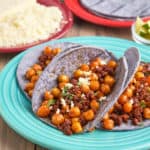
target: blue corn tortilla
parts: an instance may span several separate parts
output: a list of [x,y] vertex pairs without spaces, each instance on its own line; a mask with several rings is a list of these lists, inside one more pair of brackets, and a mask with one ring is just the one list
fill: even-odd
[[[20,88],[21,88],[22,91],[29,100],[31,99],[24,90],[25,89],[25,85],[29,82],[28,81],[25,77],[26,71],[32,66],[38,62],[39,55],[40,57],[42,53],[44,48],[45,48],[45,46],[41,46],[43,47],[40,47],[31,51],[30,51],[26,54],[24,56],[21,60],[19,64],[18,65],[16,73],[17,80]],[[54,43],[47,46],[50,46],[52,48],[61,48],[62,52],[65,51],[79,47],[83,46],[82,45],[75,43],[64,42],[62,43]]]
[[[116,60],[118,64],[117,71],[115,72],[118,72],[115,77],[119,85],[119,89],[123,88],[126,77],[126,75],[128,71],[126,60],[124,57],[119,60],[117,60],[115,56],[111,53],[106,50],[101,48],[97,48],[88,46],[82,46],[84,47],[75,48],[60,54],[53,59],[51,63],[52,64],[49,64],[40,77],[37,83],[36,84],[33,94],[32,101],[32,108],[34,113],[36,114],[38,109],[39,108],[41,104],[43,99],[42,100],[43,95],[46,90],[49,90],[57,85],[57,78],[59,74],[65,74],[71,77],[74,70],[76,70],[80,65],[84,63],[88,63],[88,62],[96,57],[100,57],[101,59],[106,61],[106,62],[110,60]],[[49,118],[40,118],[42,121],[54,127],[55,127],[53,124],[52,125]],[[84,132],[85,132],[89,130],[91,128],[86,126],[85,125]],[[108,102],[107,102],[101,105],[103,105],[103,106],[104,111],[106,106],[107,108]],[[116,95],[116,93],[112,91],[113,92],[109,95]],[[122,76],[118,75],[121,74]],[[95,126],[95,121],[94,124]]]
[[132,0],[134,1],[128,0],[80,0],[81,5],[85,8],[90,12],[99,16],[111,19],[115,19],[126,20],[136,19],[137,16],[142,17],[146,17],[150,15],[150,4],[148,0]]

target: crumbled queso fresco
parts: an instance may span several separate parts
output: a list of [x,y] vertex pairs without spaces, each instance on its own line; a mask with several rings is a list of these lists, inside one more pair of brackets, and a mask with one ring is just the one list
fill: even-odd
[[11,47],[25,44],[35,42],[40,40],[47,39],[50,35],[61,29],[60,28],[61,22],[63,17],[61,11],[56,7],[47,7],[43,5],[37,4],[39,3],[35,3],[27,7],[22,7],[20,10],[17,6],[17,8],[11,11],[10,10],[6,13],[0,17],[0,47]]

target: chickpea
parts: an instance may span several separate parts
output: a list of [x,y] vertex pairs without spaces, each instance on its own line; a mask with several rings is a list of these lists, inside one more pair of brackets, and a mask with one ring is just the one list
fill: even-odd
[[48,104],[48,100],[44,100],[41,105],[47,105]]
[[31,79],[31,77],[35,75],[35,70],[31,68],[26,72],[26,75],[25,75],[27,79]]
[[110,114],[106,113],[103,118],[103,120],[109,119],[109,115]]
[[99,98],[103,97],[104,95],[105,94],[100,91],[99,91],[97,92],[96,93],[96,97]]
[[52,87],[51,94],[56,98],[58,98],[59,97],[61,92],[60,91],[57,87],[53,88]]
[[143,78],[144,78],[144,73],[142,72],[137,72],[135,75],[135,77],[137,80]]
[[150,108],[144,108],[144,114],[143,114],[145,119],[150,119]]
[[61,82],[68,83],[69,81],[69,77],[67,75],[61,74],[60,76],[59,74],[58,81]]
[[28,83],[27,83],[25,87],[25,91],[29,91],[33,89],[34,88],[34,84],[30,82]]
[[74,77],[77,78],[81,77],[83,75],[83,71],[82,71],[79,69],[74,72]]
[[33,91],[34,90],[30,90],[28,93],[29,97],[32,97]]
[[143,71],[143,66],[141,65],[139,65],[138,70],[139,72]]
[[46,91],[44,94],[44,99],[47,100],[53,99],[53,96],[50,91]]
[[37,113],[38,116],[41,117],[48,117],[48,116],[50,112],[49,108],[45,105],[43,105],[39,107]]
[[119,97],[118,103],[119,102],[121,104],[123,104],[127,102],[128,100],[128,99],[127,95],[123,94]]
[[131,84],[129,87],[133,92],[135,90],[135,86]]
[[123,104],[123,108],[124,112],[129,113],[131,112],[133,107],[131,103],[129,102],[125,102],[127,103]]
[[52,61],[50,60],[46,60],[45,63],[47,65]]
[[115,83],[115,80],[112,76],[108,75],[106,77],[105,75],[104,81],[105,83],[111,86]]
[[103,125],[104,129],[111,130],[114,128],[114,121],[111,119],[106,119],[103,121]]
[[92,73],[90,77],[90,79],[91,81],[96,80],[98,80],[98,75],[96,73]]
[[52,53],[52,49],[51,48],[47,46],[46,48],[45,46],[44,53],[46,55],[50,55]]
[[57,126],[63,123],[65,119],[64,120],[64,116],[61,114],[57,114],[55,113],[52,117],[51,122],[55,125]]
[[66,105],[61,108],[66,112],[68,112],[69,108],[69,105]]
[[62,89],[65,87],[66,83],[64,82],[62,82],[58,84],[58,86],[61,90]]
[[101,59],[98,57],[93,60],[95,61],[99,64],[101,64]]
[[35,75],[31,77],[31,81],[32,83],[36,83],[37,79],[38,81],[39,76],[37,75]]
[[114,106],[110,108],[109,113],[112,113],[114,110]]
[[89,66],[86,64],[82,64],[80,67],[81,70],[84,71],[89,71]]
[[95,61],[91,61],[90,63],[90,67],[92,70],[96,68],[98,65],[99,67],[99,62]]
[[90,81],[90,89],[94,91],[96,91],[100,88],[100,84],[99,81]]
[[85,84],[82,84],[81,87],[81,91],[84,93],[88,93],[90,90],[89,86]]
[[60,48],[57,48],[53,49],[52,53],[55,55],[56,55],[61,52],[61,49]]
[[75,117],[77,118],[73,118],[71,119],[72,123],[77,122],[79,122],[79,118]]
[[98,110],[100,105],[96,100],[92,100],[90,103],[90,105],[91,109],[96,110]]
[[80,115],[80,111],[79,107],[75,106],[76,107],[73,107],[70,109],[69,116],[73,118],[74,117],[79,117]]
[[110,60],[107,65],[112,68],[116,68],[117,65],[116,61],[112,60]]
[[72,126],[71,128],[74,133],[81,133],[83,130],[81,125],[80,122],[74,122],[73,121]]
[[146,81],[150,86],[150,77],[149,75],[146,79]]
[[107,84],[102,84],[101,87],[101,91],[105,94],[109,94],[111,90],[109,85]]
[[38,64],[34,64],[32,68],[36,71],[41,71],[42,69],[42,67]]
[[127,88],[124,93],[128,98],[131,98],[133,95],[133,90],[131,88]]
[[88,121],[89,121],[93,120],[95,115],[94,114],[93,110],[91,109],[83,113],[84,118]]

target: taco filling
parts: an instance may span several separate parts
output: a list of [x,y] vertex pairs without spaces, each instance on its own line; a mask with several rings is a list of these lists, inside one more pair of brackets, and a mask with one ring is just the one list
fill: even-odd
[[[132,125],[137,126],[142,126],[142,125],[146,120],[150,120],[150,64],[146,63],[141,63],[134,77],[126,89],[115,104],[109,111],[110,112],[106,113],[101,123],[103,128],[109,130],[115,130],[115,127],[121,126],[124,122],[125,125],[122,127],[118,128],[118,130],[130,130],[131,127],[130,126]],[[125,127],[127,123],[129,123],[130,120],[130,124],[129,127]]]
[[56,48],[52,49],[53,48],[46,46],[48,47],[45,47],[38,59],[36,64],[34,64],[26,71],[25,75],[25,79],[28,81],[25,86],[25,89],[24,89],[26,93],[27,93],[29,97],[32,97],[33,90],[36,82],[39,78],[39,77],[42,72],[50,62],[57,54],[61,52],[61,49],[60,48]]
[[71,78],[65,74],[59,74],[57,80],[56,86],[51,89],[46,91],[43,95],[41,104],[36,113],[40,118],[49,118],[49,122],[65,133],[65,134],[70,135],[74,133],[79,133],[83,132],[83,127],[90,121],[94,119],[97,112],[100,106],[102,101],[105,101],[106,97],[112,90],[115,83],[115,71],[118,63],[114,60],[110,60],[106,62],[102,60],[98,57],[95,58],[88,63],[82,64],[77,69],[73,71]]

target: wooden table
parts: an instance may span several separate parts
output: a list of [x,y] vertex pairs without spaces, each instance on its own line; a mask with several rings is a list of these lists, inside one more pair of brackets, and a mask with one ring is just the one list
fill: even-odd
[[[75,18],[75,20],[74,24],[72,28],[65,36],[65,37],[82,36],[110,36],[128,39],[130,40],[132,39],[131,35],[130,28],[126,29],[122,29],[105,27],[94,25],[87,22],[85,22],[79,19]],[[23,138],[17,134],[11,129],[10,129],[4,121],[0,117],[0,150],[44,150],[44,148],[42,148],[34,144]],[[17,55],[17,53],[9,54],[1,54],[0,52],[0,70],[2,70],[5,66],[11,59]]]

